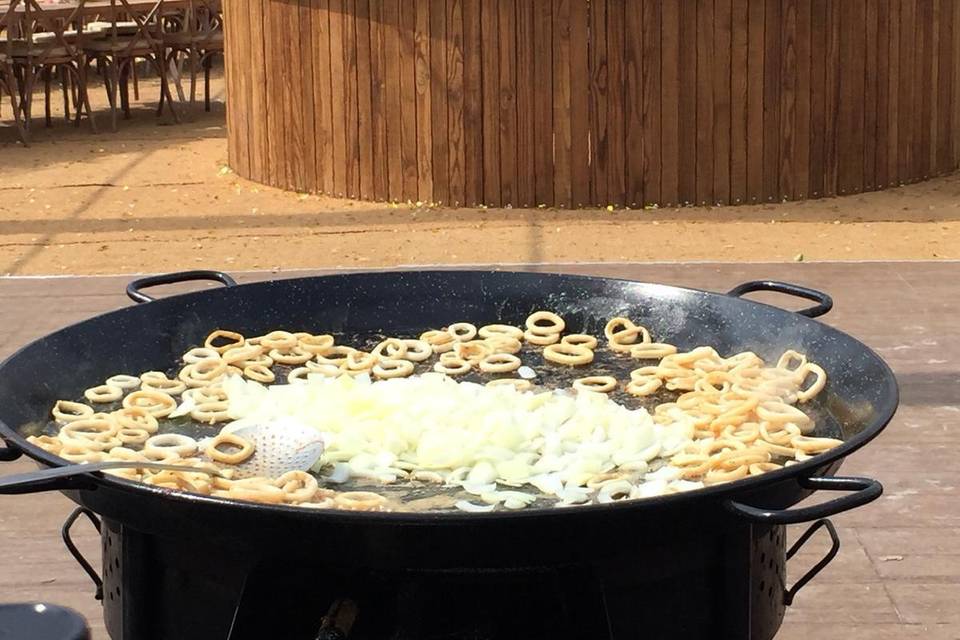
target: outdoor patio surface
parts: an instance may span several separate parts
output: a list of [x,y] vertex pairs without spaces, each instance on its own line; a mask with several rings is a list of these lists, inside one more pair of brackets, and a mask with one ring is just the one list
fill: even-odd
[[[778,638],[790,640],[926,639],[944,640],[960,638],[960,507],[956,496],[960,472],[954,461],[960,438],[960,262],[871,262],[863,263],[761,264],[636,264],[548,265],[536,269],[622,277],[722,291],[748,279],[777,278],[828,291],[837,305],[824,321],[857,337],[878,351],[896,371],[902,390],[901,408],[893,423],[877,441],[848,459],[842,473],[875,476],[885,484],[885,496],[868,506],[834,518],[842,539],[841,553],[817,579],[800,592]],[[4,557],[0,580],[0,602],[41,600],[75,607],[91,621],[95,640],[106,640],[98,603],[93,600],[93,585],[61,545],[59,527],[72,505],[59,494],[34,496],[0,497],[0,551]],[[67,324],[129,304],[122,291],[130,276],[0,279],[0,356],[5,356],[27,342]],[[787,567],[791,582],[816,561],[827,546],[821,538]],[[90,527],[80,524],[80,547],[91,557],[97,557],[97,541]],[[305,272],[239,274],[242,281],[301,275]],[[31,463],[21,461],[0,466],[0,474],[31,470]],[[769,298],[783,305],[800,304],[787,298]],[[790,527],[793,537],[804,528]]]

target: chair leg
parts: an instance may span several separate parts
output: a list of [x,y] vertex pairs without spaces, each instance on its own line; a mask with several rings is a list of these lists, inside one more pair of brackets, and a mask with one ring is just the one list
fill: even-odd
[[112,60],[107,64],[109,65],[107,70],[110,77],[110,92],[111,120],[111,128],[113,132],[118,132],[117,119],[117,95],[119,83],[119,73],[118,68],[119,62],[116,60]]
[[[86,112],[92,132],[97,133],[97,127],[94,114],[90,105],[88,87],[88,74],[89,68],[86,60],[77,66],[77,87],[78,95]],[[76,109],[77,113],[77,122],[79,123],[79,116],[81,109],[79,104]]]
[[27,133],[24,128],[22,123],[20,109],[17,100],[17,82],[13,73],[8,69],[4,69],[0,71],[0,77],[5,83],[9,97],[11,107],[18,136],[25,146],[29,146],[29,141]]
[[190,64],[190,104],[192,108],[195,103],[196,99],[196,85],[197,75],[202,65],[202,61],[195,46],[191,45],[189,50]]
[[122,67],[119,78],[120,96],[121,105],[124,115],[124,119],[130,120],[131,116],[129,100],[129,93],[128,78],[130,71],[130,67],[134,65],[135,61],[131,61]]
[[140,100],[139,87],[137,66],[135,63],[132,67],[132,73],[133,87],[134,99],[138,101]]
[[205,61],[204,68],[204,89],[205,109],[206,113],[211,111],[210,82],[213,57],[213,54],[208,54]]
[[70,100],[72,91],[71,86],[72,84],[69,72],[68,72],[66,67],[61,66],[59,70],[59,78],[63,97],[64,117],[67,123],[71,122],[70,107]]
[[21,102],[20,106],[24,121],[24,128],[29,134],[32,127],[32,107],[35,78],[35,70],[32,66],[27,65],[24,71],[24,75],[23,82],[21,86]]
[[44,67],[41,72],[44,85],[45,126],[48,128],[52,126],[51,92],[52,86],[52,70],[48,67]]
[[182,63],[179,58],[178,52],[175,51],[170,53],[168,67],[173,78],[180,102],[182,103],[186,101],[184,90],[182,84]]

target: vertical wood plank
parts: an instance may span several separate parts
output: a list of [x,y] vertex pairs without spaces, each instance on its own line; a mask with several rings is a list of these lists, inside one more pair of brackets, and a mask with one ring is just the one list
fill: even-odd
[[915,143],[913,124],[916,118],[914,95],[916,32],[916,0],[901,0],[902,6],[900,20],[900,55],[899,116],[898,183],[904,183],[912,173],[914,162],[914,149]]
[[384,61],[386,84],[385,100],[386,111],[387,151],[389,156],[388,171],[388,191],[390,200],[396,202],[404,200],[404,160],[401,77],[402,73],[400,59],[401,43],[400,0],[383,0],[383,23],[381,31],[384,39]]
[[571,59],[570,0],[553,0],[553,106],[555,139],[554,146],[555,179],[554,186],[555,206],[573,207],[572,184],[572,139],[571,118],[572,114],[571,91]]
[[503,203],[515,203],[517,196],[517,70],[516,63],[517,41],[516,16],[517,0],[498,0],[499,72],[499,93],[500,125],[499,129],[500,141],[500,196]]
[[286,38],[287,55],[285,77],[289,88],[289,99],[285,101],[287,112],[286,120],[287,124],[286,135],[287,139],[286,160],[288,167],[288,176],[289,188],[302,191],[307,181],[306,174],[306,136],[304,124],[304,100],[303,69],[305,62],[301,54],[299,34],[300,30],[299,2],[290,2],[283,7],[283,27],[285,32],[292,35]]
[[835,196],[838,192],[839,159],[838,138],[840,99],[840,59],[841,3],[846,0],[828,0],[827,5],[825,28],[826,32],[826,53],[824,79],[825,124],[824,129],[824,196]]
[[375,199],[374,181],[372,101],[372,61],[370,15],[370,0],[355,0],[356,19],[355,23],[356,35],[356,59],[358,115],[358,168],[357,185],[359,197],[366,200]]
[[755,203],[762,201],[764,194],[763,184],[764,168],[763,144],[764,104],[765,26],[766,2],[759,0],[749,0],[748,70],[747,133],[748,138],[747,161],[747,195],[749,202]]
[[416,138],[417,169],[418,179],[417,200],[428,202],[433,201],[433,169],[432,120],[431,67],[430,0],[406,0],[415,7],[415,23],[414,42],[415,52]]
[[715,111],[714,110],[714,68],[715,64],[714,39],[714,0],[697,0],[696,7],[696,77],[696,181],[695,202],[701,205],[705,205],[713,201]]
[[[796,86],[795,132],[793,138],[794,155],[792,164],[794,175],[794,188],[792,198],[797,199],[805,199],[809,197],[810,189],[809,169],[810,165],[811,73],[811,52],[812,40],[811,7],[810,2],[798,2],[797,8],[796,63],[797,67]],[[815,91],[820,91],[822,87],[816,87]]]
[[608,0],[607,10],[608,50],[607,91],[607,154],[608,158],[607,179],[607,203],[620,207],[625,204],[625,173],[626,153],[624,147],[625,143],[624,74],[625,46],[625,5],[635,0]]
[[862,191],[864,180],[863,172],[865,71],[865,0],[844,0],[841,4],[841,28],[842,32],[840,45],[841,57],[840,71],[841,79],[838,150],[839,160],[839,191],[841,195]]
[[901,93],[900,86],[900,67],[901,55],[900,50],[901,10],[902,2],[890,3],[889,22],[890,26],[888,39],[889,49],[888,57],[889,75],[887,86],[890,98],[887,122],[888,131],[887,136],[888,147],[887,158],[887,174],[886,186],[894,186],[899,184],[900,143],[900,126],[899,103]]
[[954,62],[952,94],[951,124],[953,145],[953,161],[952,170],[960,166],[960,2],[954,2],[953,11],[953,23],[954,27],[953,50],[952,58]]
[[730,199],[731,204],[741,204],[747,200],[748,167],[747,161],[748,135],[748,92],[749,12],[748,8],[749,0],[732,0],[732,43],[731,68],[736,71],[731,74],[731,129],[730,140],[731,144],[730,175],[731,188]]
[[530,0],[519,0],[516,4],[516,41],[517,45],[516,58],[516,111],[517,115],[516,192],[516,202],[522,207],[530,207],[536,204],[536,167],[535,163],[536,147],[536,106],[535,102],[536,80],[536,58],[534,25],[535,17],[535,4]]
[[669,2],[661,4],[662,16],[662,58],[661,139],[661,199],[664,205],[671,206],[680,204],[680,167],[679,160],[681,151],[680,142],[680,0],[676,2]]
[[889,183],[888,170],[889,136],[889,117],[891,95],[889,90],[890,74],[890,21],[891,3],[880,0],[868,0],[876,5],[877,22],[876,51],[877,79],[876,152],[874,185],[879,189],[883,188]]
[[940,66],[939,75],[937,122],[937,140],[934,172],[941,175],[954,169],[951,154],[951,122],[952,112],[960,110],[960,104],[952,103],[953,96],[954,70],[955,65],[960,64],[960,59],[953,58],[954,50],[955,26],[953,6],[958,3],[954,0],[941,0],[940,19],[939,62]]
[[484,203],[484,166],[482,89],[482,56],[480,22],[481,18],[481,0],[462,0],[464,75],[463,87],[464,149],[464,202],[471,207]]
[[[661,55],[662,18],[660,1],[655,0],[642,0],[642,41],[641,58],[637,63],[642,69],[642,118],[641,131],[631,135],[640,135],[642,147],[642,192],[638,195],[640,204],[650,204],[661,201],[661,142],[662,138],[661,115],[662,60]],[[630,148],[632,154],[638,152],[631,143]]]
[[480,4],[483,101],[482,105],[483,123],[483,152],[484,202],[489,206],[500,206],[501,200],[500,151],[499,147],[500,139],[499,34],[499,0],[481,0]]
[[449,143],[448,168],[449,199],[454,206],[460,206],[466,202],[465,184],[464,95],[463,15],[462,0],[450,0],[446,5],[447,58],[446,62],[447,84],[447,116]]
[[373,197],[377,200],[385,201],[390,199],[389,184],[389,168],[391,161],[397,161],[389,156],[387,132],[387,94],[386,47],[383,4],[385,0],[369,0],[370,6],[371,115],[372,155],[370,159],[373,182]]
[[607,201],[607,175],[609,159],[608,155],[607,100],[608,69],[606,16],[608,0],[591,0],[590,6],[589,49],[589,62],[590,66],[588,90],[590,98],[589,104],[590,138],[590,203],[596,206],[603,206]]
[[298,8],[299,28],[298,41],[301,52],[301,64],[296,70],[299,74],[297,90],[302,93],[302,100],[300,118],[302,129],[303,161],[303,187],[310,192],[319,191],[316,161],[316,143],[315,118],[316,106],[314,97],[313,82],[314,73],[313,68],[315,57],[313,50],[313,13],[310,0],[299,0]]
[[401,143],[402,173],[402,199],[415,202],[419,196],[419,159],[417,139],[417,108],[418,104],[417,77],[417,45],[416,41],[417,23],[417,4],[409,0],[399,0],[400,62],[400,83]]
[[346,197],[348,189],[347,150],[348,141],[347,130],[347,94],[344,62],[346,49],[343,34],[345,4],[346,0],[330,0],[330,19],[329,23],[330,33],[331,99],[332,120],[331,124],[333,155],[333,194],[339,197]]
[[939,101],[941,61],[939,55],[942,18],[941,13],[941,0],[931,0],[932,8],[931,20],[928,26],[929,30],[928,36],[930,65],[930,86],[926,98],[930,101],[929,118],[929,146],[926,158],[926,170],[923,174],[925,178],[936,175],[937,153],[939,129]]
[[555,206],[554,189],[555,184],[554,163],[553,75],[556,64],[553,54],[553,0],[534,0],[534,38],[534,55],[539,64],[535,70],[534,91],[534,161],[535,197],[537,205]]
[[446,204],[450,203],[449,172],[449,155],[451,151],[451,144],[449,134],[447,96],[448,77],[446,65],[448,56],[447,47],[449,43],[446,27],[446,0],[430,0],[429,14],[430,52],[429,80],[431,109],[430,114],[431,127],[430,142],[432,146],[432,168],[433,188],[430,201]]
[[647,4],[645,0],[638,2],[626,2],[624,8],[624,22],[626,33],[630,35],[624,43],[624,108],[626,159],[624,192],[626,206],[637,207],[644,205],[643,189],[644,175],[645,138],[651,133],[643,122],[644,102],[648,99],[644,86],[644,48],[647,35],[643,19]]
[[932,52],[936,46],[933,40],[933,0],[919,0],[917,19],[917,43],[916,66],[919,82],[917,95],[919,108],[915,115],[915,121],[918,139],[912,178],[915,180],[929,177],[929,170],[931,147],[932,96],[934,83],[933,75],[934,59]]
[[[253,97],[250,80],[251,70],[242,65],[238,55],[228,55],[225,59],[227,82],[229,90],[228,100],[232,101],[232,108],[227,109],[227,130],[229,138],[228,153],[228,162],[236,173],[256,179],[263,179],[259,174],[259,167],[254,167],[251,158],[256,146],[250,139],[249,118],[237,115],[252,113]],[[251,51],[250,32],[250,22],[254,17],[252,12],[240,10],[235,12],[236,5],[226,1],[223,6],[225,31],[225,48],[230,51]]]
[[679,61],[680,88],[679,93],[679,183],[679,200],[681,204],[686,205],[696,202],[697,149],[697,61],[697,9],[699,0],[679,0],[680,8],[680,38]]
[[[267,159],[267,173],[270,184],[284,185],[286,181],[285,168],[281,153],[283,146],[283,135],[284,127],[282,109],[282,103],[264,100],[264,109],[266,126],[264,130],[265,155]],[[261,49],[261,63],[265,78],[264,83],[268,89],[263,94],[268,94],[269,89],[281,76],[282,70],[277,64],[279,56],[272,55],[268,56]],[[265,44],[273,41],[274,34],[277,29],[274,24],[276,17],[272,9],[272,3],[267,0],[262,0],[262,40]]]
[[766,0],[765,33],[764,100],[763,153],[764,162],[763,176],[763,196],[766,201],[780,200],[779,182],[780,152],[780,102],[781,86],[780,82],[781,68],[781,0]]
[[[732,15],[732,0],[716,0],[714,11],[715,25],[714,29],[713,84],[714,103],[713,124],[713,140],[714,148],[712,196],[709,204],[726,204],[730,203],[731,107]],[[738,76],[743,68],[737,70]]]
[[781,200],[793,199],[796,188],[794,177],[796,169],[795,165],[797,84],[798,80],[798,58],[797,47],[798,29],[797,24],[798,0],[784,0],[780,23],[782,51],[781,56],[779,116],[780,120],[779,143],[779,174],[778,178],[779,196]]
[[864,143],[862,152],[863,172],[862,190],[874,190],[876,183],[877,152],[878,90],[879,77],[877,56],[878,22],[878,11],[876,0],[865,0],[865,70],[864,74],[865,82],[863,110],[864,136]]
[[313,40],[314,64],[313,87],[315,108],[314,127],[316,139],[315,154],[315,162],[318,173],[318,191],[331,195],[334,191],[333,168],[334,161],[333,150],[331,83],[330,36],[329,5],[327,0],[310,0],[313,11]]
[[356,11],[356,0],[343,0],[343,13],[339,17],[342,22],[341,36],[343,45],[343,79],[344,89],[343,98],[345,117],[345,193],[348,198],[359,198],[360,169],[359,164],[359,110]]
[[589,95],[583,80],[589,78],[589,4],[572,0],[569,6],[570,18],[570,35],[571,129],[571,158],[572,196],[574,206],[587,206],[590,201],[590,157],[589,134]]

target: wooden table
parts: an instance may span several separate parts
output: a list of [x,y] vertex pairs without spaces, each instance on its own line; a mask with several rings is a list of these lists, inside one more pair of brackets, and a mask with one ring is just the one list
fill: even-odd
[[[960,502],[955,498],[960,476],[955,460],[960,443],[960,303],[960,263],[616,265],[559,265],[554,270],[624,277],[723,291],[742,281],[771,277],[808,285],[833,293],[837,306],[824,320],[864,340],[881,354],[895,370],[901,385],[903,403],[893,423],[877,441],[849,458],[843,473],[871,475],[883,481],[886,492],[876,503],[835,518],[844,546],[835,561],[800,593],[789,613],[778,640],[957,640],[960,631]],[[85,614],[94,626],[94,640],[107,640],[91,583],[65,551],[59,539],[59,527],[72,505],[58,494],[32,496],[0,497],[0,547],[4,560],[0,578],[0,602],[42,600],[73,606]],[[129,277],[86,277],[43,279],[0,279],[0,356],[65,324],[129,304],[122,292]],[[824,550],[820,540],[787,566],[790,579],[798,577]],[[98,557],[97,541],[89,529],[79,526],[81,546],[90,557]],[[28,470],[32,465],[24,461],[0,466],[0,474]],[[240,281],[265,279],[269,274],[241,274]]]

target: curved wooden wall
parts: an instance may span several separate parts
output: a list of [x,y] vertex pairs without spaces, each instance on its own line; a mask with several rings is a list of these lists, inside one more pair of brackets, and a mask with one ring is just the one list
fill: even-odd
[[627,206],[758,202],[811,198],[879,189],[954,171],[960,163],[960,0],[226,0],[229,153],[231,166],[244,177],[283,188],[371,200],[420,201],[473,206]]

